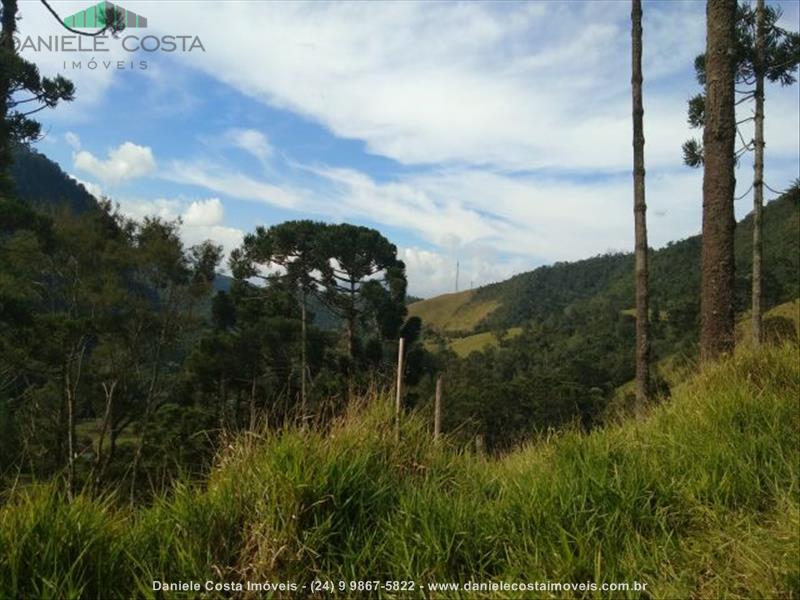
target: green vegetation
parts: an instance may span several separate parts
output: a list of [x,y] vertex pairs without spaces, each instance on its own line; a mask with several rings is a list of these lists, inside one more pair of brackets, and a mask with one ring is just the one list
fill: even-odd
[[[800,345],[800,300],[794,300],[774,307],[764,314],[764,322],[767,330],[766,341],[772,344],[790,343],[796,346]],[[675,355],[668,355],[653,365],[653,370],[658,380],[663,381],[669,387],[677,386],[693,373],[694,366],[692,362],[688,362]],[[631,412],[634,395],[634,381],[630,381],[616,389],[607,409],[606,417],[623,416]],[[743,313],[736,324],[737,348],[752,348],[750,313]]]
[[83,186],[68,175],[55,163],[42,154],[28,147],[15,145],[11,173],[15,188],[15,197],[32,205],[47,207],[52,210],[53,205],[66,205],[75,213],[81,213],[97,208],[97,201]]
[[501,340],[515,337],[521,334],[523,330],[521,327],[514,327],[505,331],[495,332],[484,332],[461,338],[452,339],[449,344],[449,348],[460,357],[465,357],[474,352],[483,350],[490,347],[497,347]]
[[[570,306],[594,298],[603,298],[618,304],[621,311],[630,309],[633,296],[633,255],[619,253],[598,256],[581,261],[558,263],[515,276],[505,281],[457,294],[446,294],[410,305],[408,313],[420,317],[425,324],[441,332],[454,332],[464,334],[521,326],[530,321],[541,321],[569,310]],[[786,193],[766,206],[764,212],[765,305],[771,306],[800,296],[800,240],[797,235],[800,225],[800,186],[795,185]],[[651,282],[654,310],[699,310],[700,254],[701,236],[693,236],[652,252],[651,259]],[[735,229],[737,312],[749,307],[752,258],[752,216],[748,215]]]
[[[255,232],[231,256],[232,281],[217,281],[222,249],[209,241],[187,249],[180,238],[180,222],[155,218],[129,220],[105,200],[76,212],[72,206],[47,205],[36,207],[15,198],[0,197],[0,433],[0,487],[19,477],[39,479],[65,474],[70,496],[80,489],[128,489],[131,502],[149,497],[181,472],[197,475],[206,472],[221,432],[256,428],[261,421],[277,425],[287,420],[326,421],[342,411],[350,398],[373,386],[386,386],[393,376],[398,336],[406,339],[406,383],[413,387],[432,367],[429,355],[419,342],[420,321],[405,318],[406,271],[395,246],[375,230],[346,224],[333,225],[308,221],[288,222]],[[315,308],[327,307],[327,318],[328,330],[317,326]],[[58,185],[74,192],[66,177],[55,177],[53,198],[59,198]],[[49,161],[39,155],[30,164],[36,170]],[[279,266],[282,272],[265,272]]]
[[573,430],[549,437],[499,459],[479,459],[447,442],[435,445],[418,414],[406,418],[399,446],[393,442],[389,400],[373,397],[371,405],[336,421],[327,434],[309,430],[264,431],[263,438],[245,435],[221,452],[206,484],[182,484],[147,508],[116,509],[112,498],[66,502],[54,485],[31,486],[9,491],[0,514],[0,597],[107,597],[152,596],[151,581],[294,581],[303,586],[315,578],[435,581],[643,581],[653,598],[794,597],[800,592],[800,571],[796,559],[800,502],[800,449],[796,443],[800,419],[800,366],[795,345],[743,354],[710,368],[679,388],[671,402],[653,408],[646,417],[585,434]]
[[[709,119],[705,147],[687,146],[699,163],[705,157],[702,240],[694,236],[651,253],[647,283],[642,138],[635,132],[637,287],[634,315],[634,256],[620,252],[539,268],[498,284],[412,303],[406,293],[406,268],[393,244],[377,230],[351,224],[302,220],[257,227],[229,257],[230,278],[219,274],[223,248],[210,241],[186,248],[180,220],[126,218],[108,199],[98,200],[28,144],[40,138],[41,125],[30,116],[74,98],[74,86],[61,76],[46,78],[16,51],[17,0],[2,0],[0,43],[0,598],[164,598],[153,582],[199,582],[183,596],[219,597],[260,595],[243,582],[284,582],[277,596],[352,595],[375,589],[328,587],[330,581],[412,582],[375,590],[378,596],[454,597],[453,591],[432,592],[429,584],[493,582],[645,583],[648,591],[579,591],[564,596],[674,598],[800,597],[800,404],[800,180],[761,213],[762,157],[756,158],[755,213],[733,229],[733,138],[736,130],[731,52],[735,2],[709,2],[708,61],[697,63],[699,79],[722,80],[719,102],[690,100],[691,124]],[[641,131],[641,5],[633,0],[634,132]],[[800,38],[793,34],[770,51],[774,78],[791,84]],[[739,327],[739,352],[734,354],[734,313],[746,320],[752,287],[754,324],[765,309],[766,346]],[[745,83],[764,76],[762,60],[737,63]],[[444,385],[444,413],[432,441],[432,399]],[[119,31],[118,8],[110,7],[103,30]],[[701,299],[703,309],[700,372],[697,363]],[[657,377],[648,377],[651,347]]]
[[409,315],[419,317],[429,326],[443,332],[455,333],[472,331],[500,305],[498,301],[482,301],[476,300],[476,290],[468,290],[463,292],[444,294],[431,299],[423,300],[409,305]]
[[[538,431],[561,427],[577,420],[587,429],[633,407],[635,319],[630,310],[634,296],[633,255],[609,254],[581,261],[547,266],[471,292],[434,298],[410,307],[424,322],[424,347],[438,351],[439,369],[444,373],[448,410],[444,422],[444,431],[457,431],[465,440],[481,432],[490,450],[508,449]],[[668,397],[671,387],[695,367],[698,355],[701,238],[697,235],[652,252],[650,263],[651,342],[655,391]],[[789,191],[766,206],[764,213],[764,241],[763,304],[766,310],[800,298],[800,186],[794,185]],[[735,308],[740,320],[746,318],[750,302],[752,255],[752,216],[740,221],[735,234],[736,282]],[[430,322],[442,323],[443,306],[452,308],[462,314],[486,313],[484,320],[472,319],[473,330],[441,330]],[[798,329],[795,320],[771,313],[764,324],[770,338],[792,339]],[[434,377],[423,377],[417,393],[428,404],[434,393]],[[496,332],[504,332],[516,327],[522,331],[497,342]],[[740,340],[748,339],[744,328],[740,328]]]

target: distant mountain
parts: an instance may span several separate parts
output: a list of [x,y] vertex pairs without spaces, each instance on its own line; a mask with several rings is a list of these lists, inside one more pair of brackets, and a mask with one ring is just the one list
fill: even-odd
[[[410,314],[421,317],[428,326],[450,337],[461,337],[485,331],[502,331],[563,313],[579,303],[600,299],[620,310],[627,310],[634,304],[633,255],[628,253],[614,253],[574,262],[562,262],[517,275],[505,281],[459,293],[443,295],[409,305]],[[766,206],[764,212],[764,280],[765,306],[770,307],[800,297],[800,188],[796,184],[792,189]],[[672,243],[651,253],[650,274],[651,304],[655,310],[675,310],[699,304],[701,239],[699,235]],[[737,311],[747,310],[750,300],[750,275],[752,264],[752,217],[748,216],[737,225],[735,237]]]
[[46,205],[67,204],[73,211],[80,213],[97,207],[97,201],[83,186],[64,172],[59,165],[34,149],[21,146],[17,146],[14,151],[14,159],[11,169],[11,174],[16,186],[16,194],[18,198],[34,205]]

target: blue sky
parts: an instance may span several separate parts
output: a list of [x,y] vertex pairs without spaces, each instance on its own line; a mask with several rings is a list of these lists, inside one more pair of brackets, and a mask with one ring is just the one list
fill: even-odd
[[[130,1],[118,4],[148,18],[148,29],[127,30],[121,35],[199,36],[205,52],[125,52],[119,40],[107,40],[105,53],[23,52],[47,74],[63,73],[77,84],[77,101],[41,116],[48,136],[37,146],[93,192],[111,197],[130,216],[181,217],[187,244],[213,238],[230,251],[253,227],[298,218],[356,222],[378,228],[395,243],[408,267],[410,293],[425,296],[453,290],[456,260],[461,264],[461,288],[496,281],[543,264],[632,248],[629,8],[628,2],[322,3],[239,1]],[[702,174],[681,165],[680,144],[692,134],[685,122],[686,99],[698,91],[692,72],[693,57],[704,49],[704,3],[667,1],[644,3],[645,151],[651,244],[655,246],[699,232]],[[768,87],[766,101],[767,183],[780,190],[800,175],[798,87]],[[20,2],[22,37],[64,34],[38,1]],[[740,194],[752,181],[752,162],[745,156],[736,175]],[[783,2],[784,26],[798,29],[798,2]],[[67,1],[52,3],[64,17],[93,4]],[[751,196],[736,202],[739,218],[750,210]],[[144,60],[148,68],[129,68]],[[752,109],[742,104],[740,117]]]

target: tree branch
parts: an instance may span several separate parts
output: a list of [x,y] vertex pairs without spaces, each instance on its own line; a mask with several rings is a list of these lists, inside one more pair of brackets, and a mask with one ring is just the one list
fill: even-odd
[[111,25],[107,24],[99,31],[92,33],[82,31],[74,29],[64,23],[63,19],[58,14],[50,5],[47,0],[40,0],[40,1],[59,23],[64,28],[69,31],[78,35],[89,37],[97,37],[109,30],[114,34],[122,30],[122,28],[118,28],[113,24]]

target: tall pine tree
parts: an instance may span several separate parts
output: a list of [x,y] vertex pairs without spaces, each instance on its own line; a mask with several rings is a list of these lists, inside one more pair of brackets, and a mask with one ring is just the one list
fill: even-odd
[[648,255],[645,189],[644,148],[642,82],[642,15],[641,0],[632,0],[632,74],[633,160],[635,234],[635,289],[636,311],[636,389],[637,403],[640,407],[648,399],[650,384],[649,298],[648,283]]
[[734,150],[736,129],[734,89],[736,36],[736,0],[708,0],[706,25],[707,33],[705,60],[706,81],[705,122],[703,139],[704,153],[701,299],[701,334],[700,341],[701,359],[705,361],[713,360],[734,350],[734,315],[733,304],[734,282],[734,217],[735,163]]

